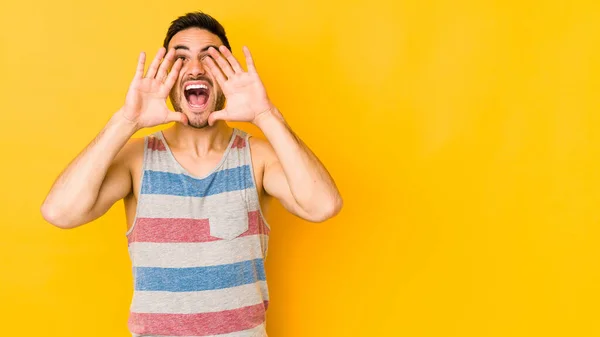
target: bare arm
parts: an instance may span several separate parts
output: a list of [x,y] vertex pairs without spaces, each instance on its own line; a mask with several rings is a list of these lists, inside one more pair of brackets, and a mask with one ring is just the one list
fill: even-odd
[[[154,126],[174,121],[187,124],[187,118],[182,113],[170,111],[167,107],[166,100],[169,92],[176,80],[182,65],[181,60],[174,61],[174,49],[165,55],[165,49],[161,48],[144,76],[145,54],[140,55],[135,76],[131,84],[123,107],[115,114],[100,133],[68,166],[58,178],[52,187],[41,208],[42,215],[49,222],[61,228],[73,228],[89,222],[104,214],[115,202],[127,196],[132,190],[131,173],[128,160],[135,148],[133,140],[129,145],[125,145],[132,135],[141,128]],[[172,64],[172,71],[167,73]]]
[[259,116],[255,122],[263,132],[269,141],[264,152],[265,163],[263,185],[266,192],[280,200],[287,210],[307,220],[315,222],[321,222],[334,216],[341,210],[343,203],[342,199],[333,179],[324,166],[316,156],[288,126],[279,112],[274,108]]
[[100,133],[72,162],[62,173],[55,182],[42,206],[42,215],[49,222],[61,228],[73,228],[89,222],[104,214],[115,202],[130,194],[132,184],[130,172],[126,160],[128,147],[123,147],[136,130],[135,125],[123,117],[120,110],[111,119]]

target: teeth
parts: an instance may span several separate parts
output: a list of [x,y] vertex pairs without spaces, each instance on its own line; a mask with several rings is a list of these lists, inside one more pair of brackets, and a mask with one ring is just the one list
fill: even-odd
[[185,87],[185,90],[196,89],[208,89],[208,87],[206,85],[202,84],[190,84]]

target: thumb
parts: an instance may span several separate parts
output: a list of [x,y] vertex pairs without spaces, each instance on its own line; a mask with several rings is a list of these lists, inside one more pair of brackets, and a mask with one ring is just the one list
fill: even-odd
[[208,122],[211,127],[217,120],[226,120],[227,118],[227,110],[225,109],[223,110],[215,111],[210,114],[208,118]]
[[168,111],[167,117],[165,123],[172,122],[178,122],[184,125],[188,125],[188,119],[186,115],[184,113],[172,111]]

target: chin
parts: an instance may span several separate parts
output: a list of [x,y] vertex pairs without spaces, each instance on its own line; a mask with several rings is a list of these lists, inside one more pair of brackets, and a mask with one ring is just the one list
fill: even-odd
[[188,126],[197,129],[201,129],[209,126],[208,122],[208,118],[213,111],[215,111],[214,104],[208,104],[204,109],[200,111],[197,109],[192,109],[187,105],[185,101],[182,102],[183,107],[180,111],[186,115],[188,119]]
[[198,121],[194,120],[189,120],[188,125],[189,126],[196,129],[202,129],[208,127],[209,125],[207,120]]

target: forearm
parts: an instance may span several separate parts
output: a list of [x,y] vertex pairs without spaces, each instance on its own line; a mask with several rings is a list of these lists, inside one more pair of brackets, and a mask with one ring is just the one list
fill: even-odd
[[50,218],[57,222],[69,222],[85,214],[93,207],[104,179],[113,160],[136,130],[136,125],[123,118],[120,111],[113,115],[107,124],[94,140],[75,158],[59,176],[52,187],[42,207],[42,212],[46,218]]
[[276,108],[257,121],[256,125],[261,129],[272,146],[283,170],[292,194],[297,204],[307,213],[317,218],[327,218],[334,215],[341,207],[342,200],[333,179],[327,170],[317,157],[291,129]]

